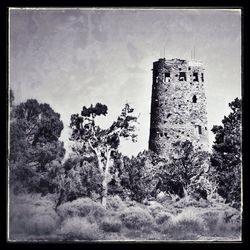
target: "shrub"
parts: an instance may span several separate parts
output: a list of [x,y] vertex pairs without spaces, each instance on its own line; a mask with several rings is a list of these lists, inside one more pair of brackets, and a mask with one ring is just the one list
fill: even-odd
[[150,205],[146,208],[149,210],[150,214],[154,216],[154,218],[157,214],[165,211],[165,208],[160,204],[156,202],[152,203],[150,203]]
[[181,199],[178,201],[172,204],[174,207],[179,208],[194,207],[198,207],[205,208],[209,207],[210,204],[209,201],[202,199],[201,199],[198,201],[190,197],[188,200],[185,198]]
[[101,239],[102,237],[97,225],[93,223],[90,223],[86,218],[76,217],[71,217],[73,218],[68,218],[64,221],[60,230],[59,234],[62,235],[65,240],[94,240]]
[[184,234],[186,233],[198,235],[196,234],[202,234],[205,230],[205,226],[203,220],[199,217],[197,213],[194,213],[193,209],[186,209],[186,210],[174,217],[171,217],[170,219],[163,223],[162,227],[162,231],[169,234],[174,238],[178,237],[178,234]]
[[52,233],[57,227],[58,223],[58,221],[57,219],[50,216],[51,215],[43,214],[38,214],[31,217],[32,218],[27,218],[26,222],[25,223],[25,231],[31,235],[44,235]]
[[127,228],[132,229],[143,229],[152,227],[154,223],[154,219],[153,218],[147,211],[142,209],[143,208],[135,207],[130,207],[128,208],[127,208],[123,211],[122,212],[120,216],[123,223]]
[[89,198],[80,198],[71,202],[67,202],[63,204],[58,207],[57,211],[60,217],[64,218],[77,216],[82,217],[88,216],[91,219],[99,220],[104,216],[106,212],[102,205],[93,201]]
[[16,234],[20,234],[27,233],[31,235],[35,235],[48,234],[52,232],[57,226],[59,222],[59,218],[55,211],[53,207],[54,203],[50,200],[49,201],[46,197],[42,197],[37,195],[29,195],[28,194],[24,195],[12,196],[10,202],[9,216],[10,220],[10,238],[15,238]]
[[155,220],[157,224],[162,224],[167,221],[172,219],[172,214],[171,214],[167,212],[161,212],[157,214],[156,213]]
[[101,226],[100,227],[106,232],[119,232],[121,230],[122,224],[121,220],[119,218],[113,217],[108,217],[110,218],[106,218],[101,222]]
[[109,196],[107,200],[107,210],[117,211],[120,210],[124,209],[126,205],[124,204],[126,203],[123,203],[122,199],[117,195],[113,196]]
[[241,226],[240,215],[234,214],[230,214],[230,211],[226,210],[226,211],[217,210],[214,210],[203,213],[201,216],[203,219],[207,228],[207,234],[213,236],[227,236],[231,235],[240,234],[241,230]]
[[203,219],[208,232],[212,233],[211,234],[215,233],[218,221],[219,216],[219,212],[217,211],[208,211],[206,212],[202,214],[201,213],[201,218]]

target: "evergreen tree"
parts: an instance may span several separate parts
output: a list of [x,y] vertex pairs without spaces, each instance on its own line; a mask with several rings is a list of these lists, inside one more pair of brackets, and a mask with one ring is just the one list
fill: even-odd
[[10,176],[11,186],[16,188],[19,192],[23,188],[27,191],[32,191],[45,193],[54,191],[49,178],[49,172],[51,169],[51,162],[56,160],[59,161],[63,158],[65,151],[63,144],[59,139],[63,127],[63,123],[60,119],[60,115],[53,110],[48,104],[40,104],[34,99],[30,99],[15,106],[12,105],[10,120],[10,150],[9,154],[10,170]]
[[241,144],[242,128],[241,124],[242,110],[242,104],[240,99],[237,98],[228,105],[232,110],[232,112],[222,120],[222,126],[213,126],[212,131],[215,135],[215,141],[213,146],[212,163],[213,168],[214,172],[214,177],[217,182],[218,186],[218,193],[230,203],[234,203],[234,206],[239,207],[241,199],[241,167],[242,159]]

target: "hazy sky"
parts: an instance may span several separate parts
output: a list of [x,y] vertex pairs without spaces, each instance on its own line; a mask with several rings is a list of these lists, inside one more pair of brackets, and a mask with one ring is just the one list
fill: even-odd
[[[89,106],[98,102],[108,105],[108,115],[98,120],[101,126],[108,127],[119,115],[124,104],[127,100],[135,109],[135,113],[140,114],[138,129],[138,143],[123,143],[120,148],[121,152],[130,156],[148,148],[151,94],[152,82],[152,66],[153,62],[164,56],[164,46],[166,59],[178,58],[183,59],[191,59],[191,50],[195,47],[195,54],[196,58],[203,61],[205,69],[205,88],[207,99],[208,125],[209,130],[216,124],[220,124],[223,117],[229,113],[228,103],[237,97],[241,97],[241,15],[240,10],[231,10],[199,9],[192,10],[174,9],[151,10],[129,9],[112,10],[88,9],[10,9],[10,86],[14,92],[16,103],[32,98],[48,103],[56,112],[60,113],[65,126],[61,138],[68,146],[70,115],[81,111],[82,106]],[[210,147],[214,139],[212,132],[210,132]]]

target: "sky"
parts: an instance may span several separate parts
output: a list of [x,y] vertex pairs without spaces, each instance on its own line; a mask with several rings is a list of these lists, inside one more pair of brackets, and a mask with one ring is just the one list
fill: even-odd
[[69,140],[70,132],[69,126],[71,114],[80,113],[82,107],[100,102],[108,106],[108,116],[97,118],[97,123],[104,128],[109,127],[117,118],[126,102],[130,103],[135,109],[135,114],[140,114],[137,129],[138,139],[137,143],[126,141],[121,144],[119,150],[127,156],[136,155],[141,151],[148,148],[152,83],[152,63],[163,57],[167,59],[177,58],[191,60],[191,51],[195,49],[195,58],[202,61],[204,65],[205,90],[207,101],[208,124],[210,148],[213,144],[214,136],[211,130],[213,125],[220,125],[224,115],[228,115],[230,111],[228,104],[237,97],[241,98],[241,10],[223,9],[94,9],[78,8],[70,9],[19,9],[11,8],[9,18],[9,84],[14,93],[16,104],[32,98],[37,100],[41,103],[48,103],[56,112],[60,113],[64,126],[60,139],[64,141],[67,153],[71,152]]

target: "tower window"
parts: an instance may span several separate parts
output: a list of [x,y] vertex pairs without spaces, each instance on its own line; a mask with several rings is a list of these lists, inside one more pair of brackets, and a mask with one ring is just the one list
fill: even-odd
[[197,98],[195,94],[192,99],[193,104],[194,103],[197,103]]
[[164,136],[167,137],[167,133],[164,133]]
[[201,79],[203,83],[204,81],[204,75],[205,74],[201,73]]
[[198,126],[198,130],[199,134],[202,134],[201,126],[199,124]]
[[165,78],[165,82],[170,82],[170,74],[171,73],[167,72],[164,74]]
[[171,115],[170,112],[167,116],[168,119]]
[[200,125],[195,125],[196,129],[197,127],[197,132],[198,134],[202,134],[202,130]]
[[180,72],[179,77],[179,81],[186,81],[186,73],[184,72]]
[[198,75],[198,74],[199,73],[195,72],[194,71],[193,76],[194,77],[193,81],[199,82]]

